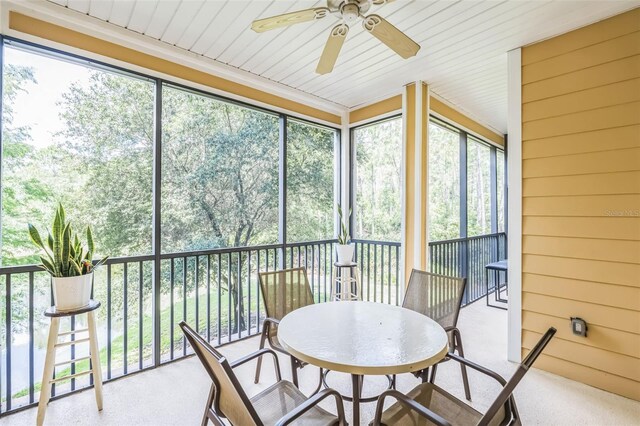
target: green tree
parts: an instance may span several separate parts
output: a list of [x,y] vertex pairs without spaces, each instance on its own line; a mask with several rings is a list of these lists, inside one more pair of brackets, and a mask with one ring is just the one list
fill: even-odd
[[429,125],[429,164],[428,168],[429,202],[428,218],[429,222],[429,241],[436,241],[459,238],[460,234],[460,188],[459,153],[459,133],[431,121]]
[[334,207],[335,203],[334,192],[334,156],[335,132],[330,130],[296,121],[288,120],[287,134],[287,242],[293,242],[312,241],[332,238],[334,233]]
[[277,237],[278,197],[278,120],[276,116],[221,102],[212,98],[172,88],[165,88],[163,94],[163,246],[165,250],[174,251],[207,248],[247,246],[251,244],[276,242]]
[[36,263],[37,259],[31,242],[26,231],[26,223],[24,218],[31,218],[35,221],[42,221],[48,212],[42,212],[41,205],[51,201],[49,186],[38,177],[40,165],[34,158],[36,148],[30,144],[29,128],[24,126],[15,127],[14,123],[15,113],[13,105],[18,94],[27,91],[29,86],[37,83],[31,68],[7,64],[4,69],[3,92],[3,107],[2,116],[3,122],[2,204],[2,266]]
[[469,138],[467,147],[468,157],[467,156],[468,172],[468,235],[472,236],[489,234],[491,232],[490,181],[490,150],[488,146],[472,138]]
[[[46,227],[45,221],[56,202],[64,202],[72,220],[80,226],[93,225],[99,255],[125,256],[151,254],[153,201],[154,84],[146,80],[100,70],[87,70],[90,75],[86,83],[70,85],[57,104],[58,109],[50,112],[60,117],[60,129],[50,143],[28,144],[30,128],[12,128],[13,108],[16,94],[30,83],[29,101],[35,102],[51,95],[37,86],[33,71],[17,68],[8,63],[5,67],[5,150],[3,184],[3,258],[6,263],[34,263],[36,250],[29,241],[25,229],[27,221]],[[163,89],[162,133],[162,252],[245,246],[276,242],[278,233],[278,153],[279,117],[166,85]],[[292,121],[290,133],[291,154],[288,159],[289,193],[295,204],[291,211],[292,234],[304,239],[311,236],[331,237],[333,232],[333,131]],[[222,276],[225,288],[234,298],[234,331],[245,328],[243,289],[235,272],[228,275],[226,268]],[[113,286],[122,281],[123,268],[113,267]],[[123,301],[116,290],[112,295],[112,307],[118,311]],[[144,273],[145,290],[151,287],[150,274]],[[246,256],[239,256],[240,268],[246,267]],[[134,295],[129,293],[129,301],[135,303]]]
[[[64,130],[58,134],[55,148],[46,153],[65,166],[52,173],[47,178],[58,183],[55,193],[67,207],[72,219],[82,226],[92,223],[100,255],[121,256],[151,253],[152,230],[153,122],[154,95],[153,84],[147,81],[110,73],[93,71],[88,87],[77,85],[72,86],[59,102],[60,116],[64,124]],[[67,192],[64,187],[76,189]]]
[[356,148],[356,174],[355,178],[356,184],[355,229],[354,236],[358,238],[391,241],[400,241],[401,237],[402,205],[402,172],[401,168],[402,156],[402,119],[398,118],[357,129],[354,133]]

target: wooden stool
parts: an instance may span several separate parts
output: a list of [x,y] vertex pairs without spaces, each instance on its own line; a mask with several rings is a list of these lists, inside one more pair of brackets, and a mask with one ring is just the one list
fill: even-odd
[[341,264],[335,261],[334,266],[334,280],[331,291],[330,298],[331,301],[351,300],[361,300],[361,284],[359,268],[357,263],[353,262],[345,264]]
[[[91,299],[89,305],[74,311],[57,311],[54,305],[45,311],[44,315],[51,318],[51,323],[48,338],[47,348],[37,415],[37,425],[41,426],[44,422],[45,412],[51,393],[51,387],[54,383],[92,373],[98,410],[102,410],[103,406],[102,389],[102,378],[95,319],[95,310],[100,307],[100,302]],[[80,344],[89,342],[90,356],[72,359],[56,363],[56,348]],[[60,317],[77,315],[87,313],[88,319],[88,328],[63,333],[59,333]],[[53,379],[54,370],[56,366],[74,363],[90,359],[92,368],[86,371]],[[71,336],[88,331],[88,337],[58,343],[58,336]]]

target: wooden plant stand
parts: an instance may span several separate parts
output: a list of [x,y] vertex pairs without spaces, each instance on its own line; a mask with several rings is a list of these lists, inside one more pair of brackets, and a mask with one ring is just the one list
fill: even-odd
[[[37,425],[42,426],[45,416],[46,409],[50,398],[52,385],[58,382],[93,373],[93,380],[97,406],[99,411],[103,409],[102,378],[96,329],[95,312],[100,306],[100,302],[91,299],[89,305],[74,311],[57,311],[54,305],[45,311],[44,315],[51,318],[51,323],[49,331],[45,363],[41,385],[41,390],[37,415]],[[81,344],[89,342],[90,355],[86,357],[71,359],[56,363],[56,348]],[[88,317],[88,328],[59,333],[60,318],[86,313]],[[77,363],[88,359],[91,363],[91,369],[63,377],[53,378],[55,366]],[[59,342],[58,337],[75,336],[82,333],[88,333],[88,337]]]

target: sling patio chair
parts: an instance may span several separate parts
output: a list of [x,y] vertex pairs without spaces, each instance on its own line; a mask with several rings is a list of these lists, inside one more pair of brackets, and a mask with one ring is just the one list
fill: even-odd
[[[259,349],[264,348],[267,341],[272,349],[290,356],[291,364],[292,381],[297,388],[298,380],[297,370],[303,368],[306,364],[289,354],[279,341],[277,335],[278,324],[285,315],[299,308],[314,304],[314,299],[305,268],[301,267],[276,271],[258,273],[266,313],[266,317],[263,323]],[[260,358],[257,364],[254,383],[259,383],[262,362]],[[321,388],[322,369],[319,382],[316,392]]]
[[[338,392],[332,389],[325,389],[308,398],[295,386],[290,381],[282,380],[278,359],[275,352],[265,348],[231,363],[211,346],[197,333],[182,320],[180,326],[186,338],[212,380],[212,384],[206,404],[201,426],[206,426],[210,420],[216,426],[225,426],[224,419],[236,426],[288,425],[295,421],[296,425],[322,426],[327,425],[346,425],[342,398]],[[265,354],[273,357],[277,382],[251,398],[249,398],[239,383],[233,369],[257,358],[261,359]],[[328,397],[332,397],[336,400],[337,415],[330,413],[317,405]]]
[[[483,414],[474,409],[463,401],[455,397],[433,383],[427,382],[420,384],[406,395],[395,390],[389,390],[382,393],[378,400],[374,419],[371,424],[375,426],[387,425],[402,426],[435,425],[439,426],[460,425],[492,426],[499,425],[521,425],[521,420],[518,413],[513,395],[513,391],[555,334],[556,329],[551,326],[522,362],[510,380],[506,382],[501,376],[490,370],[453,353],[448,354],[449,358],[469,367],[494,379],[502,385],[502,389],[487,411]],[[397,400],[387,410],[383,411],[384,402],[388,396]]]
[[[460,278],[435,274],[413,269],[408,284],[402,306],[427,316],[443,327],[449,337],[449,353],[457,352],[462,358],[464,355],[461,334],[457,326],[460,308],[466,285],[466,278]],[[466,400],[471,400],[471,396],[466,366],[461,363],[461,370]],[[431,368],[431,376],[428,380],[433,383],[436,378],[437,364]],[[420,373],[425,375],[427,372]]]

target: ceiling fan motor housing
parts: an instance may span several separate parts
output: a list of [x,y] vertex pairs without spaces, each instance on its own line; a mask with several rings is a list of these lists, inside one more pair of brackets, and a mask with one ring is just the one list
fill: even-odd
[[372,0],[327,0],[327,8],[332,12],[342,12],[343,7],[348,4],[352,4],[358,7],[360,15],[365,13],[371,8]]

